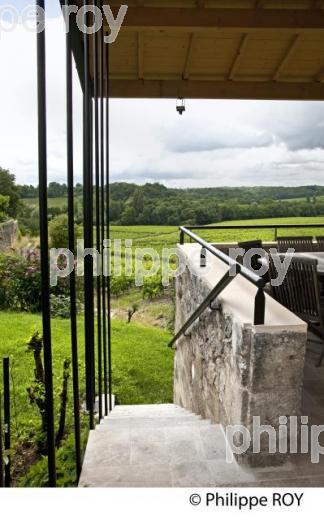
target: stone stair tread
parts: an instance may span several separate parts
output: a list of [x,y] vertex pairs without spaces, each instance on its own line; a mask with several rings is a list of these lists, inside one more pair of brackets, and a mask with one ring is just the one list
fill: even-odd
[[144,428],[150,428],[173,427],[190,425],[194,426],[197,424],[201,424],[202,420],[198,418],[186,418],[186,420],[181,419],[177,418],[170,417],[166,418],[158,418],[128,419],[116,420],[104,419],[98,427],[103,429],[107,428],[112,429]]
[[125,405],[123,406],[118,406],[109,414],[109,418],[136,417],[156,417],[161,416],[165,417],[170,416],[170,417],[179,416],[195,416],[190,412],[180,407],[169,405],[136,405],[132,407]]
[[[207,461],[218,460],[224,462],[226,453],[226,443],[223,430],[220,425],[212,425],[209,420],[205,420],[198,416],[174,405],[142,405],[133,407],[127,406],[117,406],[111,413],[108,418],[103,419],[96,429],[90,432],[79,487],[97,487],[166,486],[170,487],[181,477],[182,471],[191,473],[190,464],[194,465],[199,475],[198,483],[204,484]],[[183,470],[181,464],[187,465]]]

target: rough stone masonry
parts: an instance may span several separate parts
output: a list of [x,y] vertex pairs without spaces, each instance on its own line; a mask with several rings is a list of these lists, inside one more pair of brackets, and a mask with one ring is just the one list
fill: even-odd
[[[273,327],[255,326],[250,323],[243,323],[227,306],[225,311],[220,298],[218,310],[207,309],[191,328],[189,333],[178,340],[175,358],[174,389],[174,402],[179,405],[208,419],[215,423],[220,423],[225,428],[229,425],[244,425],[252,433],[253,416],[260,416],[260,425],[271,425],[278,430],[280,416],[297,416],[301,414],[301,406],[304,362],[306,342],[306,328]],[[177,278],[176,293],[176,331],[180,328],[209,293],[218,280],[212,285],[209,279],[203,275],[198,276],[187,267],[184,273]],[[253,453],[251,446],[245,454],[238,457],[239,461],[254,466],[275,465],[287,459],[287,454],[269,454],[269,434],[265,433],[261,438],[261,453]],[[221,262],[218,259],[211,257],[209,261]],[[187,254],[186,249],[180,254]],[[190,265],[190,254],[187,259]]]

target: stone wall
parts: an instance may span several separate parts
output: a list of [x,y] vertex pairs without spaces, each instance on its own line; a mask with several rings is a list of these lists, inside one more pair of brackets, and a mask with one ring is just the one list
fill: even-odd
[[2,252],[13,246],[14,241],[17,237],[18,229],[18,222],[13,220],[0,224],[0,252]]
[[[271,425],[278,429],[280,416],[294,416],[301,414],[301,398],[306,338],[306,325],[282,307],[279,311],[284,323],[274,323],[270,313],[277,314],[278,310],[271,307],[280,305],[267,296],[266,326],[255,326],[230,307],[236,299],[251,298],[250,292],[244,293],[244,284],[250,283],[238,276],[219,298],[217,310],[206,310],[185,336],[178,340],[175,358],[174,402],[216,423],[222,424],[224,428],[229,425],[245,425],[252,434],[253,416],[260,416],[260,424]],[[194,245],[179,246],[189,266],[177,279],[176,296],[176,331],[181,327],[218,281],[214,270],[209,277],[192,269],[192,256],[188,249]],[[261,436],[261,454],[253,454],[251,449],[239,460],[254,465],[277,464],[286,456],[268,454],[268,434]],[[221,262],[217,259],[207,256],[207,262]],[[285,313],[289,314],[285,327]],[[225,269],[223,262],[220,269]],[[243,288],[241,292],[240,281]]]

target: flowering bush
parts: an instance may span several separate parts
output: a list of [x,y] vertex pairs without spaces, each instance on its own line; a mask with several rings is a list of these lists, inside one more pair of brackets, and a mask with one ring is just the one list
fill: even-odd
[[[12,254],[0,255],[0,310],[8,309],[17,311],[34,312],[41,312],[41,271],[39,250],[35,249],[31,250],[26,249],[19,254]],[[57,297],[62,296],[69,297],[69,278],[60,278],[56,287],[51,288],[51,294]]]
[[0,309],[6,309],[35,312],[40,311],[41,301],[41,284],[40,265],[39,258],[29,259],[16,255],[0,255]]

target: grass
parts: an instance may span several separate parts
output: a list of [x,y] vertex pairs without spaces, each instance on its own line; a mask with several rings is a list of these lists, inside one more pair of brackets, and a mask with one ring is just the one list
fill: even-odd
[[[167,331],[134,323],[128,324],[113,319],[112,326],[113,391],[119,404],[154,404],[172,402],[173,392],[173,352],[166,347],[171,336]],[[20,313],[0,312],[0,357],[9,356],[11,368],[12,432],[13,442],[17,444],[33,439],[40,428],[39,412],[29,402],[26,390],[33,380],[33,356],[26,352],[26,342],[32,330],[41,330],[41,317],[36,315]],[[68,320],[52,319],[53,368],[56,429],[59,415],[59,394],[61,390],[62,367],[64,359],[70,358],[70,324]],[[85,387],[83,325],[83,317],[78,320],[80,394],[80,401],[84,399]],[[67,417],[67,431],[71,431],[73,426],[72,407],[72,384],[70,380],[69,389],[69,399]],[[83,424],[88,423],[84,417]],[[63,450],[62,456],[67,456]]]
[[127,320],[128,310],[132,308],[135,305],[137,309],[132,319],[132,322],[146,324],[163,329],[170,330],[174,328],[174,305],[172,297],[172,288],[165,292],[165,294],[152,300],[148,299],[143,300],[142,290],[136,288],[124,294],[123,294],[117,298],[112,298],[112,309],[115,316],[125,321]]

